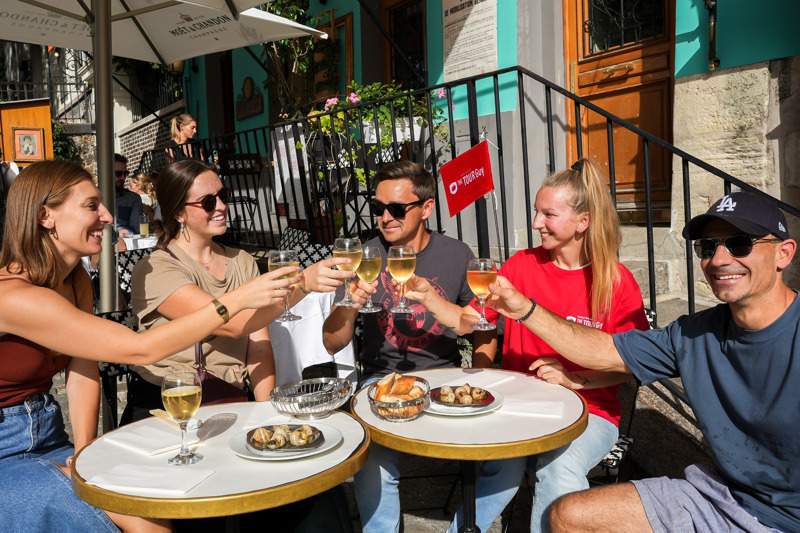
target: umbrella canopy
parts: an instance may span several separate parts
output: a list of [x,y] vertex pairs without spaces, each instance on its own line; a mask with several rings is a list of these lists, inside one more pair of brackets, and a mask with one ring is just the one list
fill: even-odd
[[[104,204],[114,212],[115,198],[113,182],[113,115],[112,110],[111,55],[167,64],[179,60],[279,39],[308,36],[328,37],[325,33],[254,8],[258,0],[0,0],[0,39],[92,51],[94,55],[94,79],[96,118],[96,154],[99,182]],[[100,311],[110,311],[116,308],[116,268],[110,228],[106,227],[103,234],[103,247],[100,263]]]
[[[112,44],[111,55],[157,63],[168,64],[178,60],[280,39],[309,36],[326,37],[325,33],[273,14],[251,7],[263,2],[256,0],[111,0]],[[48,0],[46,4],[37,0],[3,0],[0,4],[0,39],[90,51],[93,51],[91,20],[82,6],[88,6],[83,0]]]

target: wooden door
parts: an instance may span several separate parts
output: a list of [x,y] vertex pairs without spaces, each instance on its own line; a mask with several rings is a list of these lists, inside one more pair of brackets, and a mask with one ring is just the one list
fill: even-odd
[[409,89],[424,87],[427,79],[426,42],[425,36],[426,4],[424,0],[381,0],[382,23],[387,32],[406,56],[411,64],[411,66],[399,56],[393,46],[388,41],[384,39],[384,78],[386,82],[395,81],[400,83],[404,88]]
[[[598,106],[669,142],[672,138],[672,112],[674,45],[674,0],[564,0],[565,52],[568,70],[568,89]],[[618,207],[623,221],[643,221],[645,194],[643,146],[641,138],[623,128],[614,127],[614,160]],[[653,204],[657,221],[668,221],[671,190],[671,158],[667,152],[651,143],[649,159]],[[609,163],[606,119],[582,107],[580,119],[583,154],[593,159],[608,171]],[[567,100],[570,134],[568,145],[568,161],[577,159],[577,145],[574,104]]]

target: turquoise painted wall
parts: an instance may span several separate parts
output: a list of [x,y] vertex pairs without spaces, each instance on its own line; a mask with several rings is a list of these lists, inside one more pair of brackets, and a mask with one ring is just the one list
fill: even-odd
[[[325,5],[320,5],[319,0],[311,0],[309,7],[309,13],[314,16],[318,16],[321,12],[332,9],[335,9],[335,17],[340,17],[349,13],[353,13],[353,75],[355,80],[360,83],[362,79],[362,48],[361,39],[362,35],[361,28],[362,23],[360,6],[356,0],[328,0]],[[344,80],[344,62],[340,60],[340,74],[339,78],[340,88],[340,93],[344,93],[346,86],[351,80]],[[340,45],[340,51],[344,51],[344,46],[342,42]],[[366,23],[372,23],[369,21],[363,21]]]
[[[800,55],[800,39],[797,28],[800,17],[800,2],[796,0],[726,0],[717,4],[717,40],[716,53],[720,60],[720,69],[742,66],[779,58]],[[676,0],[675,76],[679,77],[708,72],[708,13],[702,0]]]
[[[497,25],[498,69],[517,65],[517,23],[517,0],[497,0]],[[428,0],[427,11],[428,75],[428,81],[432,85],[444,82],[443,69],[444,65],[443,46],[443,9],[441,0]],[[510,73],[499,78],[498,83],[501,90],[500,97],[500,106],[502,112],[515,110],[517,103],[517,93],[516,74]],[[492,79],[479,80],[476,86],[478,97],[478,111],[480,115],[494,114],[495,108]],[[454,118],[458,120],[467,118],[468,110],[466,86],[454,88],[453,93]]]
[[[207,112],[207,100],[205,62],[204,56],[184,61],[184,102],[186,110],[189,113],[195,118],[198,124],[197,138],[208,138]],[[193,72],[196,68],[197,72]]]

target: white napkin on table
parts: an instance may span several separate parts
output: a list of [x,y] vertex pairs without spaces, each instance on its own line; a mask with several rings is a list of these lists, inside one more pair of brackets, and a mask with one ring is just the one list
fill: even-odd
[[559,418],[563,416],[564,407],[564,403],[559,401],[517,401],[506,399],[503,406],[498,411],[498,413],[520,416],[538,417]]
[[133,491],[153,496],[178,497],[183,496],[214,473],[214,470],[194,468],[188,468],[184,466],[149,466],[138,464],[119,464],[107,471],[93,476],[87,480],[87,483],[109,490],[124,492]]
[[[176,424],[159,423],[145,423],[128,426],[122,431],[113,431],[105,435],[105,440],[114,444],[135,452],[150,456],[180,450],[180,429]],[[186,445],[191,446],[200,442],[196,431],[189,430],[186,435]]]

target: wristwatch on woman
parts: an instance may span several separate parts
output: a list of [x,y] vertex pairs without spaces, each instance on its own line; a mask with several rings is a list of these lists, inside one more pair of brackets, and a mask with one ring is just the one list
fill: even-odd
[[218,315],[223,319],[224,323],[229,323],[230,317],[228,310],[225,305],[222,304],[218,299],[214,298],[211,303],[213,304]]

